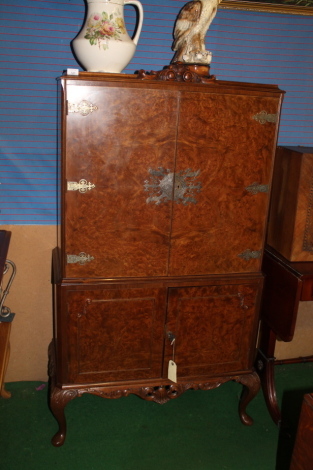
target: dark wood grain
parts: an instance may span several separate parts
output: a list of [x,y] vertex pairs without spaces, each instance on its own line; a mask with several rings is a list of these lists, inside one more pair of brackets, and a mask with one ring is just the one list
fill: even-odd
[[197,203],[192,205],[175,204],[173,214],[170,273],[184,275],[199,273],[248,272],[260,270],[261,256],[247,260],[238,256],[247,250],[262,251],[264,242],[264,231],[270,192],[254,194],[245,189],[255,183],[270,186],[273,156],[275,151],[276,124],[271,123],[260,124],[252,117],[264,109],[269,113],[276,114],[280,111],[278,99],[237,95],[213,95],[205,93],[182,93],[180,110],[181,114],[178,132],[178,141],[176,171],[189,169],[201,172],[197,179],[202,185],[202,191],[196,195]]
[[[182,81],[155,79],[155,75],[92,74],[80,73],[78,77],[61,77],[60,84],[62,100],[61,137],[61,235],[53,259],[54,299],[54,338],[50,355],[51,409],[59,424],[59,430],[53,440],[53,445],[63,445],[66,432],[65,407],[70,400],[85,393],[91,393],[108,398],[118,398],[133,393],[147,400],[163,403],[190,389],[210,390],[229,380],[242,384],[245,390],[238,410],[243,424],[253,424],[245,409],[258,391],[260,383],[254,369],[259,308],[263,279],[261,264],[273,163],[282,93],[276,86],[207,80]],[[84,193],[67,190],[67,183],[82,180],[95,186]],[[177,384],[167,378],[167,365],[173,354],[178,366]],[[71,110],[71,103],[76,105],[84,100],[97,108],[85,115]],[[88,261],[70,263],[67,256],[89,255]],[[255,119],[262,110],[269,114],[271,120],[262,123]],[[168,336],[171,331],[176,336],[174,352]],[[259,184],[263,190],[255,193],[248,188]]]
[[264,254],[263,265],[263,271],[266,275],[262,303],[262,317],[275,333],[284,341],[291,341],[293,337],[295,328],[299,301],[301,297],[302,285],[301,278],[287,268],[281,261],[283,259],[278,260],[268,249]]
[[[166,332],[172,332],[175,336],[174,359],[177,365],[179,378],[191,376],[208,376],[223,372],[247,370],[252,366],[249,345],[255,343],[255,313],[258,306],[260,281],[257,281],[253,284],[241,285],[207,286],[170,289]],[[167,339],[164,357],[164,375],[166,375],[168,362],[173,356],[173,348],[171,344],[171,340]]]
[[[10,340],[11,322],[1,322],[1,316],[0,319],[0,397],[5,398],[11,398],[11,393],[6,390],[4,382],[10,354]],[[9,248],[11,236],[11,232],[6,230],[0,230],[0,284],[2,281],[3,275],[6,264],[7,257]],[[1,285],[2,289],[0,298],[1,304],[5,299],[4,291],[8,288],[7,279],[4,286]]]
[[275,382],[275,357],[274,355],[277,336],[265,321],[261,321],[260,336],[260,342],[256,360],[256,368],[260,378],[265,401],[269,412],[275,424],[280,425],[281,423],[281,414],[277,398]]
[[313,261],[313,225],[312,221],[313,199],[313,149],[301,147],[278,147],[273,178],[273,190],[272,194],[268,230],[268,243],[285,257],[292,262]]
[[68,316],[67,335],[69,339],[69,351],[70,361],[67,380],[71,383],[81,383],[104,382],[161,377],[162,371],[162,364],[163,342],[166,301],[166,293],[165,289],[137,288],[135,286],[131,289],[122,288],[118,289],[68,290],[67,294]]
[[81,195],[78,191],[66,193],[65,242],[65,253],[72,254],[86,252],[95,258],[84,266],[67,265],[66,276],[105,276],[109,277],[159,275],[167,274],[167,267],[169,247],[171,207],[169,203],[158,206],[146,202],[149,195],[145,190],[145,181],[149,179],[149,169],[156,170],[160,167],[174,171],[177,106],[177,96],[171,92],[119,88],[101,89],[95,86],[89,87],[69,87],[67,94],[68,100],[78,102],[84,99],[98,106],[98,110],[87,116],[72,113],[67,117],[66,174],[67,181],[78,181],[83,178],[96,185],[95,189]]
[[264,256],[262,269],[265,275],[265,279],[262,302],[261,313],[261,332],[260,337],[259,350],[256,361],[256,367],[260,376],[263,392],[268,409],[273,420],[276,424],[280,424],[282,420],[276,394],[274,369],[275,363],[275,356],[274,358],[276,338],[286,342],[292,341],[295,331],[300,301],[308,301],[312,300],[313,276],[313,263],[307,262],[291,262],[284,257],[273,248],[267,245]]
[[296,439],[291,462],[290,470],[309,470],[312,468],[313,456],[313,445],[312,447],[313,439],[313,394],[306,394],[304,397],[301,412],[297,433]]
[[147,382],[130,381],[125,383],[112,384],[105,384],[75,385],[64,387],[56,383],[56,373],[55,350],[52,342],[49,347],[49,363],[50,391],[49,395],[50,401],[50,408],[54,416],[58,423],[58,430],[52,439],[52,444],[58,447],[63,445],[66,437],[67,425],[65,415],[65,408],[68,403],[75,398],[88,394],[96,395],[108,399],[116,399],[134,394],[147,401],[152,401],[161,405],[166,403],[170,400],[177,398],[183,393],[189,390],[201,390],[205,391],[214,389],[231,380],[244,385],[244,390],[239,405],[239,413],[242,423],[250,426],[253,422],[252,418],[246,413],[246,408],[249,403],[256,395],[260,386],[260,382],[258,376],[254,372],[246,374],[217,376],[201,381],[201,379],[190,379],[176,384],[163,378],[161,384],[159,380],[151,379]]
[[6,230],[0,230],[0,283],[2,280],[5,263],[6,261],[10,243],[11,236],[11,232]]
[[[203,87],[197,93],[187,91],[186,86],[176,90],[169,83],[169,88],[156,89],[143,82],[140,90],[132,86],[100,86],[97,80],[86,85],[74,86],[68,84],[65,98],[74,103],[86,100],[99,108],[87,116],[69,112],[66,121],[66,139],[64,147],[64,181],[78,181],[83,178],[97,187],[83,195],[76,192],[65,192],[64,254],[87,253],[95,259],[83,266],[66,264],[66,276],[98,276],[102,277],[179,275],[248,272],[260,270],[269,192],[254,194],[245,189],[254,184],[269,185],[278,126],[270,122],[261,125],[253,117],[264,109],[270,114],[279,115],[280,97],[251,96],[244,85],[238,94],[224,93],[223,87]],[[163,202],[159,205],[147,203],[148,194],[143,187],[149,179],[149,170],[159,168],[178,174],[189,169],[200,174],[197,180],[202,187],[195,204]],[[239,256],[247,250],[261,254],[257,257],[246,260]]]

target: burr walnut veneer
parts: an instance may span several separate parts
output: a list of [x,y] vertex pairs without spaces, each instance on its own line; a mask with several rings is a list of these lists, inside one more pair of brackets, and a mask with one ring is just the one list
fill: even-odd
[[[64,409],[69,400],[87,393],[113,398],[134,394],[162,404],[189,389],[211,389],[229,380],[234,380],[244,385],[244,392],[239,406],[241,419],[246,425],[253,422],[244,409],[260,388],[259,379],[253,368],[255,356],[259,306],[263,280],[261,264],[272,171],[282,94],[276,86],[260,85],[218,81],[211,77],[207,79],[190,72],[180,75],[171,72],[166,76],[141,72],[137,75],[79,73],[77,77],[65,76],[60,79],[61,122],[60,211],[60,228],[59,243],[53,254],[53,279],[55,295],[55,336],[50,348],[51,408],[59,424],[59,430],[53,439],[53,445],[63,445],[66,429]],[[177,378],[168,379],[168,364],[172,359],[177,365]]]

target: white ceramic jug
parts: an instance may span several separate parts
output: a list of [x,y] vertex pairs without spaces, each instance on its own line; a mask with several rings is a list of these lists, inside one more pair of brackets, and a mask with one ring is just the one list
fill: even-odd
[[[87,0],[88,6],[85,24],[77,37],[73,40],[72,44],[76,57],[82,66],[89,72],[99,72],[120,73],[129,63],[134,55],[143,24],[143,9],[141,3],[137,0]],[[128,4],[135,5],[139,10],[138,25],[133,39],[131,39],[126,30],[124,19],[124,5]]]

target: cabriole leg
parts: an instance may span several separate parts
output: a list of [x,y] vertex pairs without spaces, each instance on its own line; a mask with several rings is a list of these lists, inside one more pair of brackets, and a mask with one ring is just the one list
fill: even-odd
[[53,436],[52,440],[52,444],[58,447],[63,445],[65,441],[66,433],[66,427],[65,406],[73,399],[78,396],[77,390],[63,390],[56,387],[52,384],[51,386],[50,399],[50,408],[53,414],[59,425],[59,429],[57,433]]
[[257,373],[253,372],[252,374],[246,375],[239,377],[238,382],[242,384],[244,387],[241,398],[239,406],[239,415],[242,423],[246,425],[253,425],[253,420],[246,412],[246,408],[252,399],[256,396],[259,391],[261,386],[259,377]]
[[78,396],[78,391],[74,389],[70,390],[64,390],[60,388],[55,385],[56,381],[55,375],[56,373],[54,344],[51,342],[48,350],[49,362],[48,371],[50,380],[49,381],[49,388],[50,408],[53,415],[57,421],[59,426],[59,429],[52,439],[52,444],[58,447],[63,445],[65,441],[66,433],[66,427],[65,406],[73,399]]

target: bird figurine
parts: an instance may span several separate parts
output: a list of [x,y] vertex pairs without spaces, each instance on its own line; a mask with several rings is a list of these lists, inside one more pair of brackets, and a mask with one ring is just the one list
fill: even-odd
[[172,49],[176,52],[171,62],[173,64],[180,62],[188,64],[210,64],[213,54],[205,49],[205,37],[208,29],[216,14],[218,5],[223,0],[193,0],[185,4],[178,16],[175,24],[174,33],[174,40]]

